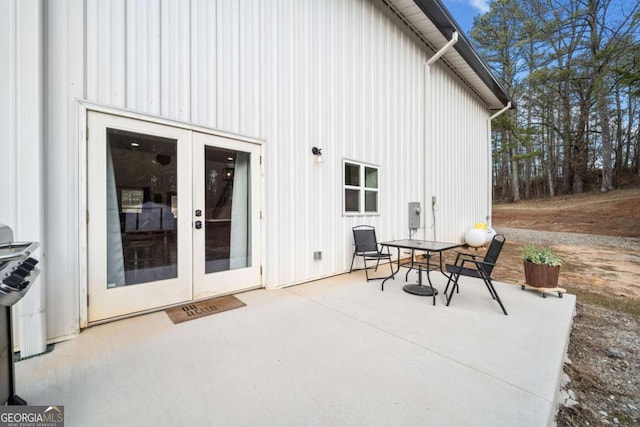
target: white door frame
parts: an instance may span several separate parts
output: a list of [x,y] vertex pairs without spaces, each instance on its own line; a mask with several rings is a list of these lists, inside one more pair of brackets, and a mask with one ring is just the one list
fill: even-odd
[[[78,244],[79,262],[78,266],[79,288],[79,317],[80,328],[88,327],[88,226],[87,222],[88,212],[88,182],[87,161],[88,115],[90,111],[108,114],[192,131],[254,144],[260,146],[260,194],[264,195],[264,174],[262,164],[263,149],[264,141],[258,138],[236,134],[178,121],[128,110],[103,105],[84,100],[78,100],[78,138],[77,142],[78,156],[78,218],[85,218],[85,221],[80,221],[78,225]],[[260,277],[260,287],[264,287],[264,262],[265,258],[264,219],[263,211],[264,197],[260,197],[260,224],[259,228],[260,238],[260,263],[262,273]]]

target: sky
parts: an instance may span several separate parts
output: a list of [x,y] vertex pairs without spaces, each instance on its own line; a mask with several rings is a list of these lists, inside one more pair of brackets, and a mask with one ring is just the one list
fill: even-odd
[[473,17],[479,14],[487,13],[491,0],[442,0],[442,2],[465,33],[469,34],[473,24]]

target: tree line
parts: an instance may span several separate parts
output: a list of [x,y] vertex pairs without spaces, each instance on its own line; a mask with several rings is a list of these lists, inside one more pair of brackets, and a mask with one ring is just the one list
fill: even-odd
[[640,178],[640,2],[624,0],[494,0],[487,14],[476,17],[470,34],[474,43],[516,104],[518,108],[493,120],[493,174],[496,199],[517,201],[534,197],[578,193],[596,188],[602,191],[609,191],[623,184],[626,178]]

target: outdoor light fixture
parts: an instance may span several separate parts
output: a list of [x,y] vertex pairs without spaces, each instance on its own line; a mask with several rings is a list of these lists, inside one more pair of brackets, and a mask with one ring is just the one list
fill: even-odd
[[312,149],[312,154],[316,156],[316,160],[318,163],[322,163],[322,153],[320,148],[314,146]]

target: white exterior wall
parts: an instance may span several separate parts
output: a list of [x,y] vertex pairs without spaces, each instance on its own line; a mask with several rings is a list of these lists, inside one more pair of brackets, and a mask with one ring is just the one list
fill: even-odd
[[[11,1],[0,2],[0,85],[0,132],[3,136],[0,146],[0,180],[3,184],[3,196],[0,205],[0,223],[9,225],[13,229],[15,241],[39,241],[43,248],[34,255],[42,260],[38,267],[47,271],[47,262],[44,258],[47,235],[45,222],[46,192],[44,165],[43,106],[44,87],[43,78],[43,3],[39,0]],[[12,310],[16,343],[22,336],[30,349],[42,346],[45,323],[45,295],[48,279],[45,274],[31,287],[29,292]],[[26,327],[29,331],[23,332]]]
[[9,225],[14,230],[14,239],[21,241],[33,240],[44,241],[42,228],[43,216],[43,122],[42,101],[43,97],[42,26],[42,4],[37,0],[24,1],[5,1],[0,4],[0,120],[0,129],[3,136],[0,148],[0,179],[3,184],[3,197],[0,203],[0,222]]
[[[432,69],[431,102],[434,108],[427,114],[434,128],[427,138],[432,161],[431,173],[427,180],[427,198],[430,205],[430,197],[435,195],[437,199],[436,214],[436,239],[446,241],[463,241],[464,232],[476,223],[488,223],[491,212],[490,201],[490,152],[487,139],[489,123],[486,109],[467,89],[446,76],[442,66]],[[434,238],[433,229],[429,229],[427,235],[430,240]]]
[[[85,271],[78,254],[85,237],[78,232],[83,210],[78,159],[84,151],[78,115],[78,99],[264,139],[264,281],[267,287],[285,286],[348,271],[352,250],[351,226],[366,223],[376,226],[379,240],[407,237],[407,202],[421,201],[427,228],[416,236],[431,238],[431,195],[438,196],[437,239],[459,241],[466,228],[486,218],[489,168],[487,132],[488,110],[441,63],[434,64],[427,82],[424,63],[431,54],[378,0],[242,0],[233,2],[204,0],[160,0],[138,1],[62,0],[46,3],[44,128],[45,140],[45,206],[47,309],[49,338],[59,338],[78,331],[80,277]],[[344,158],[380,166],[379,216],[342,216],[342,162]],[[314,145],[322,148],[324,163],[318,165],[310,151]],[[312,255],[317,250],[324,252],[322,261],[314,261]],[[13,138],[8,152],[14,153],[19,142]]]

